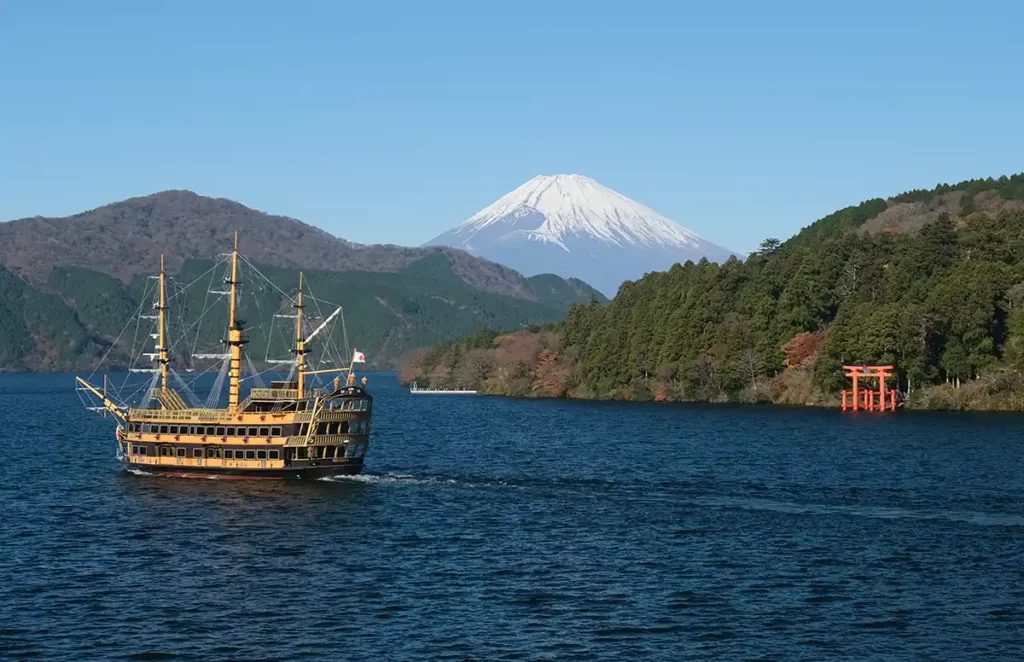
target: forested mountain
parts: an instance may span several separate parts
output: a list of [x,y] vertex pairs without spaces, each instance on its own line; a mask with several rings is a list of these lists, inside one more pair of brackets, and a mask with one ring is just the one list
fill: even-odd
[[1022,407],[1024,356],[1024,175],[973,181],[863,202],[817,221],[788,241],[767,240],[745,261],[687,263],[624,285],[610,305],[578,304],[552,332],[499,336],[485,348],[476,340],[449,344],[411,358],[405,376],[444,384],[460,380],[493,392],[598,397],[805,402],[832,402],[842,385],[841,364],[895,363],[899,388],[918,404],[929,398],[932,405]]
[[[374,366],[381,367],[405,350],[467,334],[482,326],[511,329],[561,319],[570,303],[586,300],[596,293],[586,285],[541,277],[526,280],[531,300],[473,289],[459,277],[445,254],[429,255],[395,273],[305,270],[306,292],[343,306],[349,342],[367,353]],[[110,276],[80,267],[54,267],[45,286],[35,286],[0,267],[0,370],[57,370],[94,366],[138,310],[152,304],[154,289],[144,296],[148,277],[141,276],[126,284]],[[169,307],[171,334],[175,339],[187,334],[189,347],[176,347],[176,366],[189,365],[190,347],[216,352],[227,323],[227,305],[216,306],[216,297],[207,296],[210,286],[218,290],[222,274],[211,271],[213,260],[188,259],[168,285],[175,294]],[[246,320],[251,341],[246,351],[258,365],[264,358],[288,358],[292,323],[278,320],[275,335],[273,314],[281,309],[284,299],[277,290],[247,278],[240,301],[240,317]],[[298,270],[259,265],[260,272],[291,295],[297,290]],[[132,325],[111,353],[112,366],[127,364],[134,330]],[[321,312],[311,308],[306,314],[325,316],[334,310],[323,303]],[[180,286],[198,281],[188,294],[179,290]],[[194,324],[207,310],[202,325]]]
[[[31,218],[0,224],[0,370],[58,370],[91,367],[105,354],[142,301],[148,274],[155,273],[161,251],[167,253],[167,270],[178,285],[190,282],[210,269],[217,254],[230,250],[234,230],[240,230],[240,250],[277,284],[294,292],[299,267],[304,269],[310,288],[324,299],[344,306],[349,338],[381,367],[407,349],[463,335],[483,326],[506,329],[559,320],[571,304],[589,300],[597,292],[581,281],[544,275],[527,279],[512,270],[454,249],[355,245],[293,219],[267,215],[230,201],[203,197],[186,191],[172,191],[118,203],[64,219]],[[256,330],[270,328],[273,312],[281,302],[277,292],[254,290],[252,282],[242,302],[244,315],[253,330],[250,356],[264,359],[272,349],[286,355],[286,347],[268,348],[265,336]],[[187,327],[201,315],[204,300],[182,296],[171,309],[176,323]],[[215,313],[195,341],[216,345],[223,330]],[[109,353],[115,360],[126,361],[128,348],[123,341]]]

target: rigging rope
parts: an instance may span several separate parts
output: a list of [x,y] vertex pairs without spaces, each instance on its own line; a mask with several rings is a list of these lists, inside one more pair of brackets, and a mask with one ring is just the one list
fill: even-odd
[[[250,356],[246,353],[245,359],[251,375],[246,379],[252,379],[255,383],[256,387],[261,388],[265,388],[265,383],[261,377],[261,373],[257,370],[253,364]],[[272,368],[265,371],[269,372]]]
[[146,392],[141,404],[142,407],[146,407],[153,398],[153,396],[159,376],[159,373],[155,372],[153,374]]
[[199,404],[198,399],[195,394],[189,386],[182,378],[177,371],[172,368],[169,371],[171,375],[179,385],[180,394],[184,395],[185,399],[190,407],[196,408]]
[[230,358],[223,359],[223,362],[217,376],[205,403],[205,408],[210,409],[216,408],[219,403],[220,398],[220,394],[223,388],[223,384],[229,370]]

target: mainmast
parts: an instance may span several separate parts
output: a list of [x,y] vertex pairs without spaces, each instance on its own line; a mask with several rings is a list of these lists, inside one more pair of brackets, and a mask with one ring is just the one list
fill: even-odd
[[229,410],[234,411],[238,409],[240,397],[241,365],[241,349],[245,341],[242,334],[242,322],[237,319],[238,265],[238,233],[235,232],[232,256],[231,277],[229,282],[230,288],[230,306],[228,343],[230,347],[229,372]]
[[158,361],[160,365],[161,387],[161,407],[166,407],[166,396],[168,385],[168,366],[169,362],[166,338],[166,322],[165,315],[166,307],[165,284],[164,256],[161,252],[160,261],[159,286],[159,308],[158,312],[159,326],[158,339],[159,337],[159,344],[157,348],[158,356]]
[[296,307],[296,343],[294,351],[296,356],[297,378],[297,397],[301,400],[304,396],[304,364],[305,344],[303,336],[302,322],[303,316],[303,294],[302,290],[303,280],[303,275],[300,271],[299,286]]

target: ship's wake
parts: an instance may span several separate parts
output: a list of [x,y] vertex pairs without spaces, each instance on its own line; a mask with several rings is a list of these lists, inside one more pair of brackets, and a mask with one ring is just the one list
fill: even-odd
[[432,477],[421,477],[405,474],[370,474],[342,475],[323,477],[319,481],[341,483],[358,483],[379,485],[380,484],[422,485],[457,484],[460,482],[452,478]]

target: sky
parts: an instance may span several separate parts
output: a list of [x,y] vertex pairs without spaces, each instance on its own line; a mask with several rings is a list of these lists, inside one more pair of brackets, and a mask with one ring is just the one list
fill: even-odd
[[585,174],[721,245],[746,253],[768,236],[784,238],[832,211],[868,199],[948,182],[1024,171],[1024,43],[1019,34],[1024,6],[1012,3],[880,2],[507,2],[113,2],[0,0],[0,219],[68,215],[122,199],[169,189],[187,189],[303,220],[354,242],[419,245],[538,174]]

